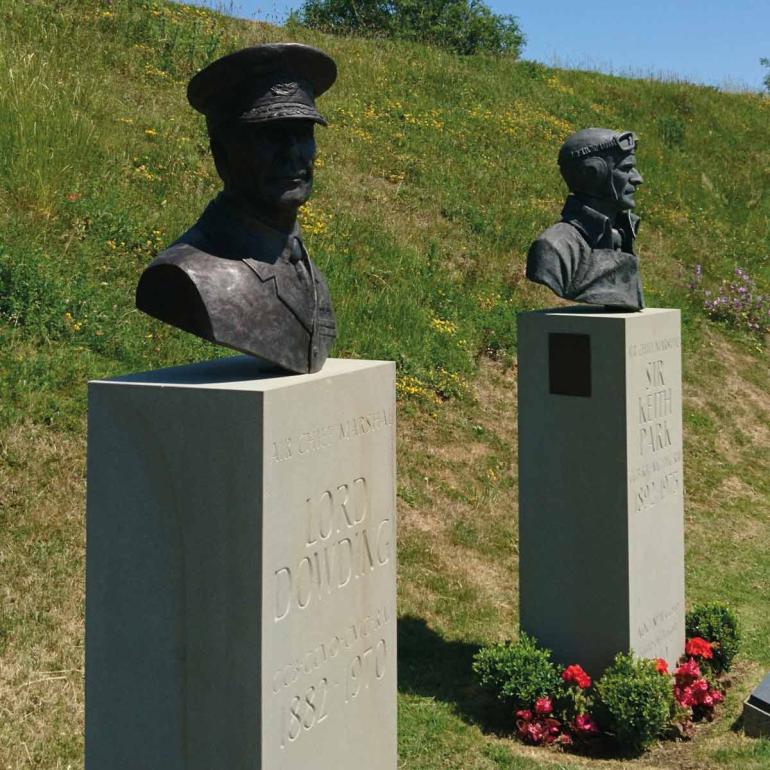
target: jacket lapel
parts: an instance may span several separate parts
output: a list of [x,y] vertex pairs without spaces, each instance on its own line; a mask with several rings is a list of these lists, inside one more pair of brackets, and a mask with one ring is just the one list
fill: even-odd
[[243,260],[255,273],[263,283],[270,281],[274,283],[276,294],[281,301],[301,323],[310,334],[313,329],[314,307],[313,291],[309,275],[307,289],[301,284],[297,276],[295,267],[289,263],[283,262],[272,264],[249,258]]

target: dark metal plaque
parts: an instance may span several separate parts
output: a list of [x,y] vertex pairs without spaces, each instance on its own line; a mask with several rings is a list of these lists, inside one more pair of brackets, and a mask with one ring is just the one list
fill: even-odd
[[583,334],[549,333],[549,392],[552,394],[585,397],[591,397],[591,359],[590,336]]

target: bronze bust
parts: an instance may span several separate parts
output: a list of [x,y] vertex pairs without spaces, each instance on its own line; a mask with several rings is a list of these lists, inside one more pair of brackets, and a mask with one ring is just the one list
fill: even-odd
[[297,221],[297,211],[311,194],[315,151],[314,124],[327,124],[315,107],[315,98],[327,90],[336,78],[335,62],[320,50],[300,44],[272,44],[247,48],[216,60],[192,78],[187,91],[189,103],[206,117],[211,150],[224,189],[210,202],[197,222],[154,260],[141,275],[136,294],[137,308],[160,320],[208,340],[266,360],[292,372],[305,373],[320,370],[336,337],[335,319],[326,280],[307,255]]
[[634,193],[643,180],[635,166],[636,136],[631,132],[618,132],[600,128],[588,128],[570,135],[560,149],[558,160],[561,173],[571,193],[566,200],[561,221],[542,232],[529,248],[526,273],[530,280],[546,285],[560,297],[621,310],[640,310],[645,306],[634,243],[640,219],[631,212],[635,205]]

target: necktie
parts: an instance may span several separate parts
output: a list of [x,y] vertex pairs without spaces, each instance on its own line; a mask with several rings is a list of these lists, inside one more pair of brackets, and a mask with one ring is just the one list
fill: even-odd
[[294,265],[298,279],[301,285],[306,288],[309,284],[309,277],[307,267],[305,264],[304,253],[300,239],[297,237],[292,238],[291,251],[289,257],[289,262]]

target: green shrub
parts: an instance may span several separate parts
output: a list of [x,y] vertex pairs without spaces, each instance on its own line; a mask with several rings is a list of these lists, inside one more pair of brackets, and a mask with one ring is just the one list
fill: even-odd
[[669,678],[658,673],[654,661],[634,658],[633,654],[625,655],[621,653],[617,655],[613,663],[596,683],[597,698],[596,707],[597,718],[603,729],[614,735],[619,745],[630,753],[638,753],[649,747],[668,727],[674,707],[672,688]]
[[448,48],[464,56],[480,52],[511,55],[517,57],[524,42],[524,38],[514,17],[494,14],[481,0],[305,0],[299,12],[291,18],[306,26],[337,34],[351,34],[412,40]]
[[530,708],[539,697],[557,695],[562,685],[559,670],[551,660],[551,651],[538,646],[536,640],[522,633],[518,642],[507,642],[484,647],[474,657],[473,668],[477,675],[482,686],[492,692],[502,701],[510,705],[513,709]]
[[729,671],[740,644],[740,636],[737,618],[733,612],[726,606],[718,603],[710,603],[694,607],[686,616],[686,638],[700,637],[714,644],[714,655],[712,660],[708,662],[714,673],[719,674]]

